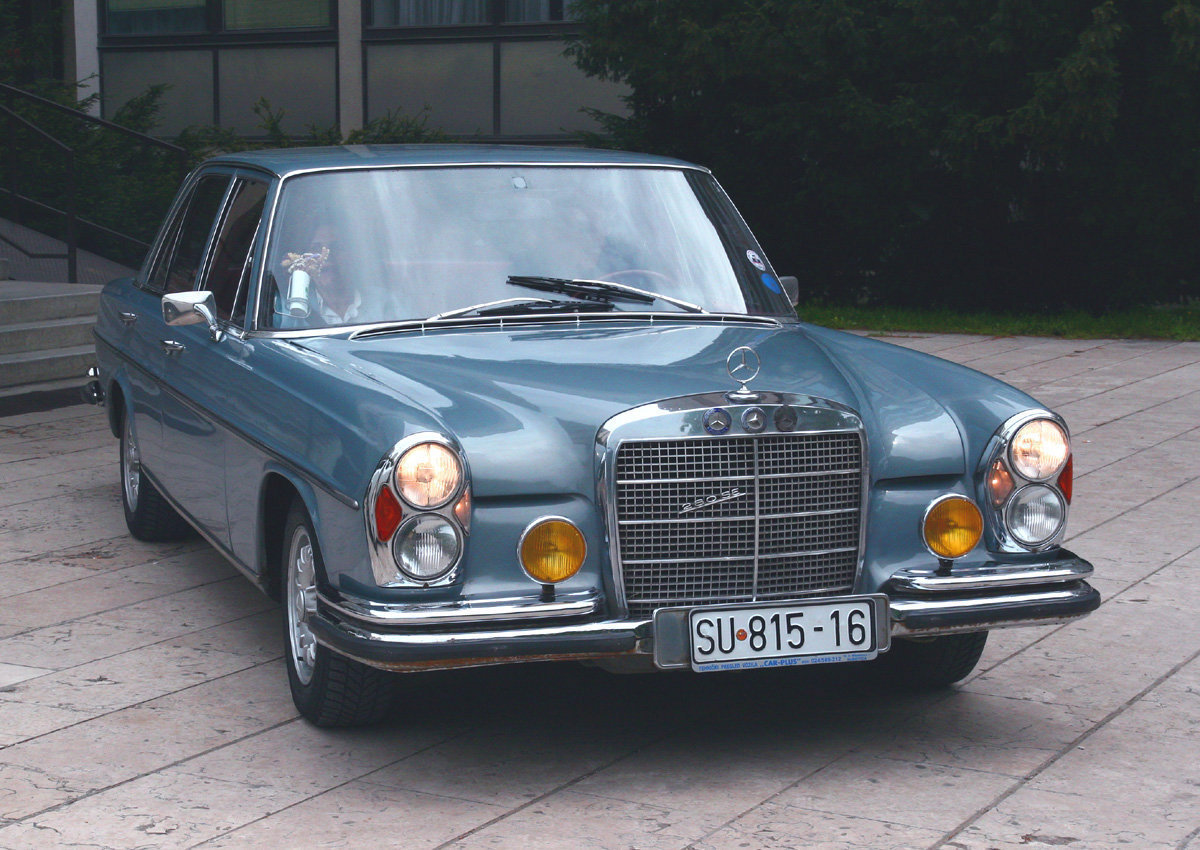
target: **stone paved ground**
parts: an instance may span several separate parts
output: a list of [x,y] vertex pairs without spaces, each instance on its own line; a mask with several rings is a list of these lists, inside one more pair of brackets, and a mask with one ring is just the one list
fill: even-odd
[[426,675],[397,722],[363,731],[320,731],[298,719],[287,695],[276,610],[204,544],[139,544],[125,534],[116,480],[116,446],[96,409],[82,407],[0,418],[0,848],[130,847],[677,848],[748,850],[759,848],[1200,848],[1200,396],[1200,344],[914,336],[891,340],[972,365],[1016,383],[1064,414],[1075,432],[1077,482],[1070,545],[1095,563],[1104,604],[1093,616],[1068,626],[994,632],[978,672],[958,689],[923,695],[888,693],[857,670],[617,677],[578,666],[534,666]]

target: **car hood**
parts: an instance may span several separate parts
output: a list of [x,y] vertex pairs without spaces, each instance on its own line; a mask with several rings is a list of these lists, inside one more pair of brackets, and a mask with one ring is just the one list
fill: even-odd
[[[590,495],[594,489],[593,448],[599,426],[621,411],[661,399],[737,388],[725,368],[728,354],[741,345],[754,348],[763,364],[752,389],[803,394],[844,404],[857,411],[866,424],[872,480],[929,475],[961,475],[966,469],[965,450],[973,440],[962,434],[970,420],[933,397],[929,383],[947,385],[939,375],[948,369],[970,374],[968,397],[988,393],[982,382],[1015,393],[1016,412],[1024,396],[977,373],[903,349],[806,325],[703,324],[682,322],[488,327],[399,333],[359,338],[312,338],[295,341],[331,364],[366,378],[397,401],[397,438],[419,430],[440,430],[456,437],[465,451],[477,496],[573,492]],[[998,424],[989,410],[985,428]]]

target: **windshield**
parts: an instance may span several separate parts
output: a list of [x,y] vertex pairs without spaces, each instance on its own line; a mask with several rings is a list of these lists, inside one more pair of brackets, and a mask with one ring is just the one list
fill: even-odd
[[[412,168],[327,172],[290,178],[283,186],[267,256],[262,322],[267,328],[294,329],[422,319],[520,295],[508,281],[511,275],[613,282],[668,297],[648,303],[615,302],[615,309],[672,312],[684,309],[668,299],[691,303],[713,313],[783,312],[787,304],[760,258],[757,245],[715,183],[704,173],[672,169],[620,167],[511,166]],[[567,302],[579,296],[549,296]]]

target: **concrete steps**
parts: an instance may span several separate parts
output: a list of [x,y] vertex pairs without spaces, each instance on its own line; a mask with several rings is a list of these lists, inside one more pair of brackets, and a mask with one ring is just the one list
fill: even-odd
[[15,324],[0,324],[0,356],[25,352],[44,350],[48,348],[65,348],[93,344],[92,329],[95,323],[95,314]]
[[99,301],[100,286],[10,281],[0,281],[0,390],[26,390],[33,393],[58,382],[74,380],[82,386],[87,369],[96,363],[91,333]]

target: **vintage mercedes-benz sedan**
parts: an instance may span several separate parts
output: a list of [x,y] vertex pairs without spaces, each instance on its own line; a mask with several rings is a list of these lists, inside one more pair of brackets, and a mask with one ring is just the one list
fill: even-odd
[[319,725],[358,724],[387,716],[398,672],[539,660],[584,660],[613,669],[719,671],[870,660],[919,685],[944,685],[964,678],[978,661],[989,629],[1066,621],[1096,609],[1090,564],[1061,547],[1072,493],[1072,454],[1066,423],[1030,397],[982,374],[923,354],[797,321],[794,278],[780,277],[721,188],[706,169],[675,160],[601,150],[452,146],[270,150],[211,159],[188,177],[138,275],[106,286],[96,329],[99,369],[87,392],[104,405],[120,448],[120,483],[129,530],[141,540],[164,540],[196,531],[283,606],[282,637],[292,695],[301,714]]

